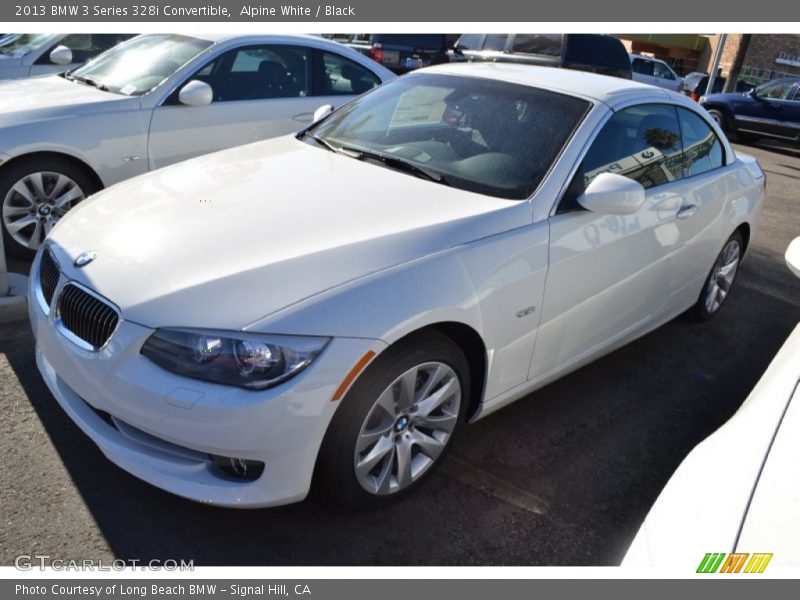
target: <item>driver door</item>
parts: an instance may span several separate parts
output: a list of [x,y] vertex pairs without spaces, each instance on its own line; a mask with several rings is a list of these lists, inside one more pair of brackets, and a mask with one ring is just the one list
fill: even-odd
[[[606,349],[631,339],[668,310],[671,282],[669,258],[679,237],[674,218],[681,205],[681,141],[677,113],[672,105],[651,104],[634,106],[615,113],[596,137],[550,223],[550,260],[539,332],[529,376],[541,380],[588,359]],[[646,188],[645,201],[638,211],[629,215],[600,214],[583,209],[576,201],[587,185],[598,175],[605,172],[619,174],[636,180]]]
[[782,125],[784,108],[789,102],[787,98],[792,91],[794,82],[790,80],[777,80],[760,86],[753,91],[750,97],[741,102],[741,106],[737,106],[735,117],[737,129],[748,132],[761,133],[768,135],[785,136]]

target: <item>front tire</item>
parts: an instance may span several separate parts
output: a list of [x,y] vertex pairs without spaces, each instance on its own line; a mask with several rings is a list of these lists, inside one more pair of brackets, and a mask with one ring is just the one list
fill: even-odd
[[732,288],[744,250],[744,243],[742,234],[736,230],[726,242],[718,256],[707,278],[697,302],[689,311],[689,316],[695,321],[708,321],[718,314],[728,297]]
[[356,509],[374,508],[396,501],[418,487],[442,462],[464,418],[470,399],[470,372],[464,354],[448,337],[435,332],[428,332],[405,339],[382,353],[361,375],[342,401],[332,420],[320,450],[315,477],[316,487],[339,504]]
[[97,185],[85,171],[68,160],[57,158],[36,157],[29,159],[17,159],[0,172],[0,221],[7,251],[20,258],[32,258],[48,233],[63,215],[89,195],[97,191]]

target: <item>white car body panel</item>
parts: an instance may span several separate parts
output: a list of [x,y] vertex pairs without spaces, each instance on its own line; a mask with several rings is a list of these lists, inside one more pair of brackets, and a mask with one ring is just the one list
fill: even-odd
[[[124,182],[82,203],[55,227],[48,241],[66,277],[104,296],[119,309],[123,321],[113,343],[97,354],[79,349],[59,334],[37,295],[37,276],[31,277],[30,310],[44,377],[57,399],[114,461],[145,479],[182,495],[232,506],[229,491],[208,490],[208,481],[181,475],[162,479],[166,458],[148,455],[137,459],[80,407],[84,401],[164,440],[204,451],[274,460],[277,446],[253,445],[262,418],[307,440],[309,448],[290,445],[292,456],[280,457],[281,478],[294,460],[296,471],[276,493],[274,478],[250,484],[239,505],[262,506],[294,501],[308,492],[315,453],[336,405],[330,402],[332,391],[364,352],[378,352],[426,325],[447,323],[470,329],[484,344],[487,372],[482,400],[472,419],[479,418],[557,377],[654,328],[694,304],[707,273],[728,236],[743,222],[757,228],[763,197],[763,176],[748,157],[737,157],[713,121],[706,120],[720,136],[729,166],[654,190],[637,214],[615,218],[584,212],[555,215],[557,202],[597,131],[616,109],[637,103],[670,102],[697,111],[696,105],[683,97],[643,85],[580,72],[504,64],[441,65],[424,71],[517,82],[588,98],[593,107],[529,201],[503,200],[451,188],[325,150],[287,136],[213,154]],[[335,344],[295,380],[260,394],[168,374],[137,353],[153,328],[178,326],[333,338]],[[181,413],[162,406],[177,388],[203,397]],[[681,201],[700,203],[691,225],[674,220]],[[71,265],[75,256],[93,249],[99,258],[79,270]],[[295,422],[294,402],[308,418]],[[211,417],[221,433],[203,427]],[[204,429],[193,441],[192,427]],[[32,266],[36,275],[42,252]],[[234,429],[246,424],[242,437]]]
[[667,484],[642,525],[622,564],[631,567],[667,567],[685,572],[694,572],[705,554],[711,552],[763,552],[774,553],[769,566],[800,566],[800,471],[797,459],[800,422],[800,400],[797,389],[800,378],[800,324],[782,347],[753,391],[733,417],[689,454]]
[[350,59],[378,76],[384,82],[396,76],[367,57],[340,44],[313,36],[273,35],[242,35],[238,36],[197,36],[212,42],[211,46],[185,64],[150,92],[139,97],[129,97],[99,90],[55,76],[0,83],[0,154],[6,161],[39,151],[57,152],[79,159],[95,173],[105,187],[150,170],[209,152],[258,140],[291,133],[310,123],[314,110],[321,105],[330,103],[338,107],[352,99],[354,95],[320,96],[213,103],[206,107],[162,106],[167,97],[209,61],[228,50],[250,45],[296,45],[329,51]]

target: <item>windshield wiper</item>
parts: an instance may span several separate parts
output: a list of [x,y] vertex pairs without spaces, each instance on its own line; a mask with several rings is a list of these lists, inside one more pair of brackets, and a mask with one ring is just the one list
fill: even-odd
[[383,163],[387,167],[410,173],[437,183],[450,186],[450,184],[442,174],[420,166],[410,161],[400,158],[380,153],[351,148],[347,148],[343,147],[342,150],[346,150],[355,154],[355,158],[362,160],[367,159]]
[[310,139],[334,153],[342,153],[355,158],[359,158],[359,151],[349,149],[334,145],[327,140],[314,134],[309,131],[305,131],[300,137],[306,137]]
[[78,75],[67,75],[68,79],[75,80],[96,88],[102,91],[110,91],[107,85],[103,84],[92,78]]

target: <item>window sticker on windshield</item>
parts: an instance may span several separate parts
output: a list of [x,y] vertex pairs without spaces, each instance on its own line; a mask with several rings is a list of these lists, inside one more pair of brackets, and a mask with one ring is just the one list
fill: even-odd
[[453,91],[447,88],[419,86],[401,95],[392,116],[390,127],[399,127],[437,124],[441,122],[447,105],[444,99]]
[[136,92],[136,86],[131,84],[129,84],[120,89],[120,93],[124,95],[130,95]]

